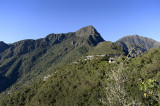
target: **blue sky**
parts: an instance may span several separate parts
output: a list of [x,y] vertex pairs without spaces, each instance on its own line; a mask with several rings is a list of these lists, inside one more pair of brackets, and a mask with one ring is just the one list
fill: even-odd
[[124,36],[137,34],[143,36],[155,39],[155,40],[160,41],[160,0],[0,0],[0,41],[3,41],[7,43],[12,43],[20,40],[27,39],[33,39],[42,38],[51,33],[62,33],[73,32],[85,26],[92,25],[94,26],[106,41],[115,41]]

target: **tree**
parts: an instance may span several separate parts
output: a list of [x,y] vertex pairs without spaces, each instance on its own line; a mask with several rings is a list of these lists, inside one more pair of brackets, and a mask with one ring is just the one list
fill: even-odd
[[116,61],[119,61],[115,63],[116,67],[113,68],[106,77],[108,77],[108,79],[105,89],[106,87],[106,96],[107,100],[104,102],[103,100],[103,103],[107,103],[105,104],[112,106],[118,105],[116,106],[123,106],[128,105],[126,106],[133,105],[141,105],[141,103],[137,103],[137,101],[132,99],[133,98],[130,98],[125,89],[125,84],[128,78],[129,72],[129,70],[126,70],[128,60],[128,56],[126,59],[123,60],[121,57]]

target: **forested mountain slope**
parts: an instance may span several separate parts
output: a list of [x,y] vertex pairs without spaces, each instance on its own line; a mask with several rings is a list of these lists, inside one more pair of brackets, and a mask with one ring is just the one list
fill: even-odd
[[44,81],[42,80],[36,83],[29,87],[27,87],[17,92],[8,95],[8,97],[1,101],[1,106],[6,105],[19,106],[24,105],[29,106],[31,105],[36,106],[40,105],[41,106],[54,105],[58,106],[69,105],[107,105],[111,106],[116,105],[120,106],[129,105],[159,105],[160,97],[159,92],[160,88],[159,83],[160,68],[159,64],[160,58],[160,48],[156,49],[153,49],[144,54],[139,56],[135,58],[130,58],[123,56],[115,59],[115,63],[109,63],[108,58],[104,57],[103,58],[97,57],[92,60],[84,61],[74,64],[66,65],[57,69],[49,78]]
[[[78,60],[79,59],[84,59],[85,56],[90,55],[96,55],[94,54],[96,53],[92,51],[94,50],[98,51],[97,54],[102,55],[111,54],[120,55],[124,55],[123,49],[120,45],[108,42],[105,42],[101,36],[96,30],[93,26],[87,26],[75,32],[69,33],[54,34],[50,34],[44,38],[36,40],[25,40],[14,43],[9,45],[10,46],[5,46],[1,45],[0,47],[2,46],[6,49],[1,49],[2,51],[0,54],[0,92],[8,90],[12,92],[24,86],[26,86],[37,80],[42,78],[49,73],[53,73],[53,68],[55,69],[60,66],[64,64],[68,64]],[[101,46],[105,50],[101,52],[101,47],[98,47]],[[52,70],[49,68],[52,67]]]
[[[35,40],[29,39],[16,42],[12,44],[5,44],[4,42],[0,42],[0,102],[2,106],[7,106],[5,105],[14,106],[30,105],[41,106],[56,105],[60,106],[67,105],[121,105],[119,106],[128,105],[134,105],[135,103],[141,105],[158,105],[160,100],[159,92],[159,73],[160,69],[159,65],[160,57],[160,48],[156,48],[160,45],[157,41],[136,35],[132,36],[128,36],[121,39],[114,43],[109,41],[105,41],[93,26],[87,26],[75,32],[56,34],[50,34],[44,38]],[[127,56],[129,52],[131,56]]]

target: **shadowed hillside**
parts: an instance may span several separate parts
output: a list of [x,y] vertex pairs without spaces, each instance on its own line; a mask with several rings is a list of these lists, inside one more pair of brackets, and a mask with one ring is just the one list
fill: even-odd
[[0,53],[4,51],[10,47],[11,46],[7,44],[2,41],[0,41]]

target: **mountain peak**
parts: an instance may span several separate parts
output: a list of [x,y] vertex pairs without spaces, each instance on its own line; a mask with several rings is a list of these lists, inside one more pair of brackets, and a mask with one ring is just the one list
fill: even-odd
[[83,28],[86,28],[90,30],[94,30],[96,29],[92,26],[94,25],[90,25]]
[[83,37],[96,34],[98,33],[95,28],[91,25],[84,27],[77,31],[76,32],[76,36]]
[[10,46],[2,41],[0,41],[0,52],[4,51],[5,50]]
[[91,25],[84,27],[79,30],[75,32],[76,36],[86,38],[88,43],[88,44],[92,45],[96,45],[100,42],[103,42],[104,40],[94,27]]
[[125,50],[129,52],[131,49],[132,51],[133,46],[135,46],[137,50],[138,51],[136,51],[138,55],[142,53],[140,52],[144,52],[152,48],[156,48],[160,46],[160,43],[150,38],[145,37],[137,35],[133,35],[129,36],[126,36],[122,38],[117,41],[116,42],[123,46]]
[[2,41],[0,41],[0,44],[6,44]]

